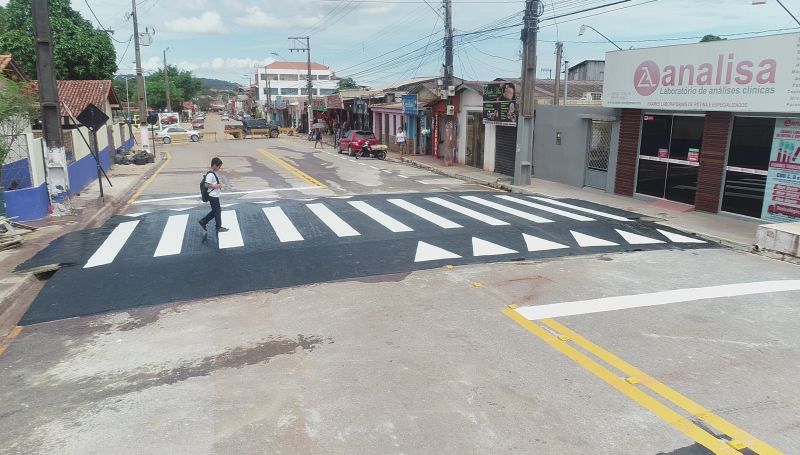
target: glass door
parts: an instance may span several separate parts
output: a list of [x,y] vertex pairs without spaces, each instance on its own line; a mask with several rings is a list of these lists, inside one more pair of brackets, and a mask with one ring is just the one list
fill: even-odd
[[483,168],[484,127],[482,120],[482,112],[468,112],[467,122],[465,160],[465,164],[479,168]]

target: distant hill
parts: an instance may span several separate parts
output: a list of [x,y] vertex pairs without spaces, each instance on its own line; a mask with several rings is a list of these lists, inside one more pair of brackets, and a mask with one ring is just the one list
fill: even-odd
[[215,79],[205,78],[196,78],[200,80],[204,89],[230,90],[238,89],[239,84],[234,83],[227,81]]

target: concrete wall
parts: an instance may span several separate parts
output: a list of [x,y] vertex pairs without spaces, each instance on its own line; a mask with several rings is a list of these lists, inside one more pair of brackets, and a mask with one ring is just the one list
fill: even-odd
[[[606,119],[615,117],[615,109],[589,106],[566,106],[538,105],[536,115],[534,148],[533,152],[534,176],[540,178],[580,187],[584,186],[587,155],[587,148],[589,141],[590,122],[592,117]],[[612,144],[610,151],[610,161],[616,149]],[[557,144],[557,133],[561,133],[561,142]]]
[[495,172],[496,143],[496,125],[492,124],[485,124],[484,151],[484,170],[491,172]]

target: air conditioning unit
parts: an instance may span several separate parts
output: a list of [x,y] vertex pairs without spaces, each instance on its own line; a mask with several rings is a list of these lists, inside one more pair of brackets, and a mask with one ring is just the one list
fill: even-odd
[[454,115],[455,113],[455,106],[451,105],[448,105],[446,110],[446,114],[449,115]]

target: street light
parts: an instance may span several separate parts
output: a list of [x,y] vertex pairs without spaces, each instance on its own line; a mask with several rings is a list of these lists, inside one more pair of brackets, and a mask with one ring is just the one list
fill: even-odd
[[[609,42],[615,46],[618,50],[622,50],[622,48],[603,34],[593,27],[585,24],[582,24],[579,31],[578,36],[582,36],[585,32],[587,28],[591,29],[607,40]],[[756,1],[758,0],[753,0]]]
[[275,52],[271,52],[270,54],[278,57],[284,60],[288,60],[286,58],[282,56],[279,53]]
[[[776,0],[781,7],[798,23],[799,26],[800,24],[800,20],[796,17],[790,11],[781,1],[782,0]],[[768,0],[752,0],[752,4],[755,5],[759,5],[766,4]]]

